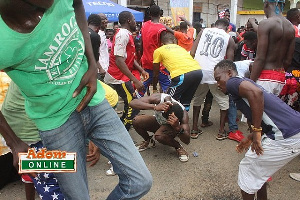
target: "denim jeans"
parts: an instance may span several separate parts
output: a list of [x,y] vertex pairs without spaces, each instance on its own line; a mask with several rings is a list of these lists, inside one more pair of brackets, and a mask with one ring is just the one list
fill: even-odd
[[237,109],[235,104],[231,97],[229,95],[229,102],[228,117],[228,121],[229,131],[238,130],[238,126],[236,121],[237,113]]
[[56,129],[48,131],[41,131],[40,135],[44,144],[48,150],[63,150],[69,152],[77,152],[77,173],[56,173],[55,176],[57,178],[62,191],[66,199],[77,200],[88,200],[89,196],[87,180],[86,165],[86,154],[85,139],[88,138],[94,142],[101,150],[101,154],[108,158],[111,162],[115,171],[119,177],[119,183],[110,194],[107,199],[111,200],[124,199],[139,199],[149,191],[152,185],[152,177],[143,160],[140,154],[137,150],[129,134],[126,130],[120,119],[111,107],[106,100],[96,106],[91,107],[87,107],[80,113],[74,111],[66,122],[60,127]]

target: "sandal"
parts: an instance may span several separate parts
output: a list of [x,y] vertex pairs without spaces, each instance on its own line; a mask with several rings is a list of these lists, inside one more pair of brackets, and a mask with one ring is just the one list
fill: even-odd
[[206,123],[202,123],[200,126],[204,128],[207,127],[214,125],[213,124],[213,122],[209,121]]
[[200,135],[204,132],[201,130],[196,131],[198,130],[191,130],[191,136],[189,136],[193,139],[197,139],[199,136]]
[[219,131],[218,135],[216,137],[217,140],[222,140],[227,139],[227,133],[225,130],[222,132]]

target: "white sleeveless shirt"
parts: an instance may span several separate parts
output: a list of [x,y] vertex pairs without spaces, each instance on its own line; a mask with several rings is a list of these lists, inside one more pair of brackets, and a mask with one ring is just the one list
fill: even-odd
[[195,55],[195,60],[197,60],[202,68],[203,76],[201,83],[215,84],[216,82],[214,78],[214,69],[215,65],[225,58],[228,44],[230,37],[223,29],[215,28],[205,28],[201,36]]

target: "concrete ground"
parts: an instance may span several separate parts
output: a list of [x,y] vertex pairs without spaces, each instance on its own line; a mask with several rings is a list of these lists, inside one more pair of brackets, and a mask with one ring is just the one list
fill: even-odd
[[[239,154],[235,152],[236,142],[228,139],[221,141],[216,140],[215,137],[218,131],[219,117],[219,112],[218,107],[214,101],[210,115],[210,119],[215,125],[203,129],[204,133],[197,139],[191,139],[190,145],[183,145],[189,153],[190,157],[189,161],[185,163],[181,163],[177,157],[174,149],[157,143],[156,148],[149,149],[141,153],[154,179],[153,186],[149,193],[141,199],[146,200],[237,200],[241,199],[240,191],[237,184],[238,164],[245,154]],[[275,174],[272,181],[268,185],[269,200],[296,200],[300,199],[300,183],[289,178],[289,172],[300,172],[299,164],[300,160],[298,156]],[[118,176],[106,176],[105,171],[109,168],[106,158],[102,156],[97,165],[88,169],[88,175],[91,200],[105,199],[118,182]],[[10,184],[0,191],[0,200],[20,200],[25,199],[23,186],[21,181]],[[143,139],[131,128],[130,133],[135,142],[140,143]],[[239,122],[239,127],[242,132],[247,133],[247,127],[245,123]],[[152,114],[152,111],[143,111],[140,113]],[[198,152],[198,157],[193,156],[192,152]],[[189,113],[191,125],[192,111]]]

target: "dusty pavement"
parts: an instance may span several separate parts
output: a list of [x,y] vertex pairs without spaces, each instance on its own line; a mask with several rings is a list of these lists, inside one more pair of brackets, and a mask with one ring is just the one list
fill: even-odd
[[[181,163],[177,157],[174,149],[157,143],[156,148],[146,150],[141,153],[154,179],[153,186],[149,193],[142,200],[237,200],[241,199],[240,191],[237,182],[238,165],[244,154],[239,154],[235,152],[235,147],[237,142],[229,140],[218,141],[214,138],[218,130],[218,122],[219,112],[218,107],[214,101],[212,110],[210,115],[210,119],[214,124],[213,126],[203,129],[204,133],[197,139],[193,139],[189,145],[184,145],[190,154],[190,160],[186,163]],[[288,177],[290,172],[300,172],[300,158],[297,157],[273,176],[273,180],[268,184],[269,200],[300,200],[300,183],[293,180]],[[105,172],[108,168],[106,157],[102,157],[95,167],[88,168],[88,174],[91,200],[102,200],[106,198],[110,192],[118,182],[118,176],[106,176]],[[16,182],[7,186],[0,191],[0,200],[18,200],[25,199],[24,194],[23,186],[21,182]],[[131,128],[130,133],[134,141],[139,143],[143,139]],[[247,127],[245,123],[239,122],[240,130],[247,134]],[[191,155],[194,151],[198,153],[198,158]],[[151,114],[153,111],[143,111],[141,113]],[[191,120],[192,111],[189,114]]]

